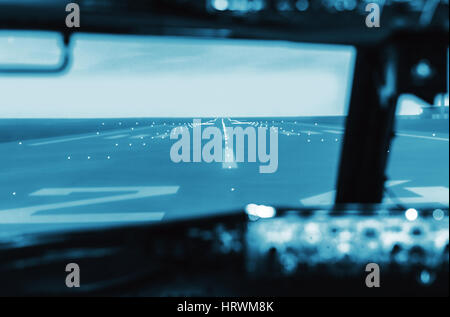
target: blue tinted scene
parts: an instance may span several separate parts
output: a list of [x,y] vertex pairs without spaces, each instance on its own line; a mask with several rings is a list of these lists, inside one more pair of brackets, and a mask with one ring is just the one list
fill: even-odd
[[[172,297],[219,296],[436,296],[448,296],[449,236],[449,133],[448,40],[448,1],[270,0],[135,1],[80,1],[68,6],[59,1],[0,1],[0,295],[80,296],[84,295]],[[204,310],[179,300],[174,305],[178,311]],[[86,273],[80,283],[74,272],[80,269]]]
[[[55,214],[59,217],[58,225],[81,221],[91,224],[102,222],[161,221],[198,214],[209,215],[242,207],[250,203],[278,205],[312,205],[318,202],[315,197],[333,190],[336,182],[337,168],[355,56],[354,48],[350,46],[299,44],[279,41],[223,40],[167,37],[94,35],[80,34],[73,41],[73,64],[65,76],[27,76],[7,75],[1,78],[2,96],[2,122],[9,127],[9,134],[2,134],[5,139],[3,162],[11,174],[3,179],[2,204],[4,223],[40,223],[45,227]],[[38,63],[36,53],[45,60],[44,51],[52,58],[58,52],[58,45],[49,48],[51,40],[58,44],[56,34],[3,34],[2,43],[5,61],[18,60],[23,64]],[[194,162],[194,131],[204,134],[207,127],[217,128],[220,156],[207,163],[204,156]],[[189,161],[173,162],[171,152],[183,128],[189,135]],[[255,150],[253,162],[249,154],[263,136],[267,138],[266,152],[272,155],[265,161]],[[242,128],[244,157],[238,161],[234,153],[241,146],[239,136],[235,137],[235,145],[228,144],[235,127]],[[30,218],[13,219],[9,217],[25,207]],[[260,173],[261,167],[270,164],[273,171]],[[201,152],[209,139],[203,138],[198,147]],[[271,127],[277,133],[269,136]],[[332,204],[331,199],[320,203]]]

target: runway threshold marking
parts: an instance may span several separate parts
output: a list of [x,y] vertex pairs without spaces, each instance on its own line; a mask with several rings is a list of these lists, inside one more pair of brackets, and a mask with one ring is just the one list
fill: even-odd
[[111,196],[107,196],[63,202],[0,210],[0,224],[28,224],[51,223],[77,223],[116,222],[135,222],[160,221],[164,216],[164,212],[133,212],[127,213],[123,212],[119,213],[115,212],[75,214],[64,214],[40,215],[35,213],[42,211],[84,206],[88,205],[113,202],[157,196],[175,194],[179,190],[179,186],[134,186],[132,187],[85,187],[63,188],[45,188],[37,191],[30,194],[30,196],[67,196],[73,193],[82,193],[133,192],[125,194]]

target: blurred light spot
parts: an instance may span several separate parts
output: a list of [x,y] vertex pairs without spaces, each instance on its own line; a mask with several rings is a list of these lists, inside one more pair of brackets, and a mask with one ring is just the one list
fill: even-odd
[[274,243],[283,244],[292,241],[294,232],[293,233],[293,228],[288,226],[289,227],[283,228],[286,230],[280,231],[276,230],[268,231],[266,231],[260,234],[264,237],[265,237],[266,242],[270,243]]
[[306,224],[305,228],[305,232],[307,236],[309,242],[314,243],[318,242],[321,238],[321,234],[319,226],[317,223],[311,223],[313,222]]
[[423,108],[428,106],[428,104],[416,96],[409,94],[403,94],[399,96],[397,110],[397,115],[403,116],[404,115],[408,116],[415,115],[421,115],[423,112]]
[[447,245],[449,240],[449,234],[448,230],[440,230],[439,234],[438,232],[437,234],[434,243],[436,247],[436,248],[440,249]]
[[348,253],[350,250],[350,244],[348,243],[339,243],[337,247],[339,252],[342,253]]
[[357,1],[355,0],[344,0],[344,8],[349,11],[351,11],[355,9],[357,5]]
[[430,63],[426,60],[422,60],[415,66],[414,70],[414,74],[418,77],[422,79],[425,79],[430,77],[432,73],[432,71]]
[[418,214],[417,210],[413,208],[410,208],[406,210],[405,215],[406,219],[410,221],[413,221],[417,219],[418,215]]
[[296,3],[296,8],[300,11],[306,11],[308,9],[309,5],[309,4],[308,0],[298,0]]
[[420,274],[420,282],[425,285],[426,285],[430,284],[431,280],[431,274],[426,270],[422,270]]
[[444,214],[443,210],[439,209],[435,209],[433,212],[433,218],[438,221],[442,220],[444,218]]
[[352,235],[349,231],[343,231],[339,234],[339,238],[344,241],[349,241],[351,239]]
[[255,216],[261,218],[271,218],[275,216],[276,214],[275,208],[268,206],[253,204],[248,204],[245,208],[246,213],[251,216]]
[[213,8],[219,11],[223,11],[227,9],[229,4],[228,1],[229,0],[213,0],[212,3]]

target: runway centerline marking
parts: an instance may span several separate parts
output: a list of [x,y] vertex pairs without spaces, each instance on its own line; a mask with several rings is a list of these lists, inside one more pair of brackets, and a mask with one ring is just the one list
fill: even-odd
[[222,119],[222,125],[224,133],[223,134],[224,139],[225,143],[225,147],[223,152],[224,158],[222,165],[222,168],[230,169],[235,168],[237,168],[237,164],[234,157],[233,148],[229,146],[228,140],[229,138],[226,131],[226,128],[223,117]]

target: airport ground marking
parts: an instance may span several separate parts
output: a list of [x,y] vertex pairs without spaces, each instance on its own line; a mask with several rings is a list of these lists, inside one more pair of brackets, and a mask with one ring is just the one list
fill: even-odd
[[[402,187],[406,190],[416,195],[415,197],[397,197],[395,200],[388,197],[383,198],[383,204],[397,204],[395,203],[410,204],[435,203],[445,206],[449,206],[449,188],[442,186],[420,186],[416,187]],[[300,200],[301,204],[310,206],[314,205],[318,206],[327,205],[332,205],[334,202],[336,191],[332,190],[327,192],[301,199]],[[387,182],[386,183],[386,187],[392,187],[410,182],[407,180],[392,180]]]
[[157,221],[163,218],[165,212],[123,212],[119,213],[115,212],[74,214],[62,214],[42,215],[36,214],[40,211],[45,211],[84,206],[95,204],[106,203],[157,196],[174,194],[178,192],[180,186],[133,186],[129,187],[81,187],[59,188],[45,188],[37,191],[30,194],[30,196],[67,196],[74,193],[109,193],[132,192],[124,194],[76,200],[25,207],[0,210],[0,224],[25,224],[48,223],[84,223],[107,222],[134,222]]

